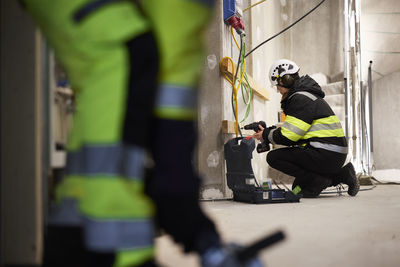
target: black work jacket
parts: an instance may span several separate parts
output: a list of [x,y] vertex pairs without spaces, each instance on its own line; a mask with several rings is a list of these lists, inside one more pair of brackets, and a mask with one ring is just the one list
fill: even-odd
[[325,94],[321,89],[317,82],[307,75],[297,80],[292,88],[291,88],[287,97],[281,101],[281,107],[286,115],[285,121],[281,127],[269,131],[268,136],[264,136],[273,144],[280,144],[288,146],[299,145],[303,146],[308,145],[340,153],[347,153],[347,143],[342,126],[339,120],[328,104],[324,99]]

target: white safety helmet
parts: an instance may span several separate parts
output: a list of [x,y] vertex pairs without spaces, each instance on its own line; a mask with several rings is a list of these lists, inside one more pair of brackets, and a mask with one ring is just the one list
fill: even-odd
[[277,86],[275,85],[281,84],[280,79],[285,76],[283,75],[290,74],[294,74],[298,72],[300,68],[298,67],[296,63],[290,60],[286,59],[281,59],[277,61],[271,66],[269,78],[272,86]]

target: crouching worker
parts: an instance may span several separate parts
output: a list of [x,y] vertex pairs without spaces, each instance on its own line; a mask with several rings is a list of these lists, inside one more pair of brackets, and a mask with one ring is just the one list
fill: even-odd
[[282,59],[273,64],[270,71],[270,82],[275,86],[282,96],[281,107],[286,115],[285,121],[281,127],[272,127],[266,128],[259,126],[261,131],[255,133],[253,137],[265,143],[285,145],[286,147],[270,151],[267,155],[267,162],[271,167],[296,178],[291,188],[296,192],[300,192],[305,197],[317,197],[325,188],[343,183],[348,185],[348,195],[355,196],[359,190],[359,183],[352,164],[350,163],[342,167],[346,160],[348,149],[345,135],[339,120],[325,100],[323,99],[325,95],[318,83],[307,75],[299,77],[299,68],[293,61]]

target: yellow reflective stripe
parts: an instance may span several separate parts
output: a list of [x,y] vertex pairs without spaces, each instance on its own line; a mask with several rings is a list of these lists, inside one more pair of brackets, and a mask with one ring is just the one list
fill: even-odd
[[115,177],[111,180],[109,176],[93,176],[88,179],[83,180],[82,189],[84,193],[80,200],[79,207],[80,211],[86,216],[99,219],[107,219],[114,218],[118,219],[149,218],[154,215],[154,207],[151,200],[144,192],[144,183],[137,180],[129,180],[124,177]]
[[293,116],[287,114],[284,125],[281,128],[281,134],[290,140],[295,142],[302,138],[303,135],[307,132],[311,125]]
[[308,130],[311,125],[293,116],[289,115],[287,115],[285,121],[286,122],[294,126],[295,126],[301,130],[306,131],[304,132],[308,131]]
[[281,127],[281,132],[283,136],[284,136],[290,140],[295,142],[299,140],[302,136],[299,135],[283,127]]
[[129,250],[117,251],[115,261],[113,267],[122,267],[137,266],[149,260],[153,259],[155,255],[155,251],[154,246],[151,247],[132,250]]
[[342,127],[341,126],[340,121],[336,115],[333,115],[328,117],[315,120],[313,122],[308,132],[304,135],[303,139],[307,139],[315,137],[342,137],[344,136],[344,132]]
[[344,134],[343,129],[337,129],[333,130],[324,130],[308,132],[303,138],[303,139],[307,139],[315,137],[344,137]]
[[328,117],[315,120],[314,120],[312,124],[327,124],[340,123],[340,121],[336,115],[333,115]]
[[197,117],[197,110],[191,109],[180,108],[164,107],[158,107],[156,109],[155,107],[155,112],[156,117],[163,119],[181,120],[186,121],[195,120]]
[[288,130],[300,136],[301,136],[305,135],[306,131],[302,130],[295,126],[287,122],[283,122],[285,123],[281,126],[284,128],[287,130]]
[[83,196],[84,192],[82,186],[84,179],[82,176],[67,176],[56,188],[56,200],[58,204],[61,204],[62,200],[65,198],[79,199]]

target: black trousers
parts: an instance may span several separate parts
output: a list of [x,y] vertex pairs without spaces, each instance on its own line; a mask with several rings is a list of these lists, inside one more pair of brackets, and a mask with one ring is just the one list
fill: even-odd
[[155,202],[157,210],[156,215],[156,221],[160,227],[173,237],[175,241],[183,245],[185,251],[194,251],[201,254],[208,248],[220,245],[220,238],[217,232],[214,224],[205,214],[202,210],[199,203],[199,195],[200,179],[193,167],[193,151],[196,143],[197,137],[196,123],[192,121],[178,121],[172,120],[156,119],[154,123],[155,131],[153,131],[154,136],[151,148],[153,155],[155,166],[147,182],[148,193]]
[[302,147],[288,147],[286,148],[282,148],[270,151],[267,155],[267,162],[271,167],[291,176],[295,176],[295,181],[293,185],[299,185],[303,189],[308,189],[313,191],[317,190],[322,191],[321,185],[335,185],[339,183],[337,174],[339,173],[348,155],[311,147],[300,148]]

